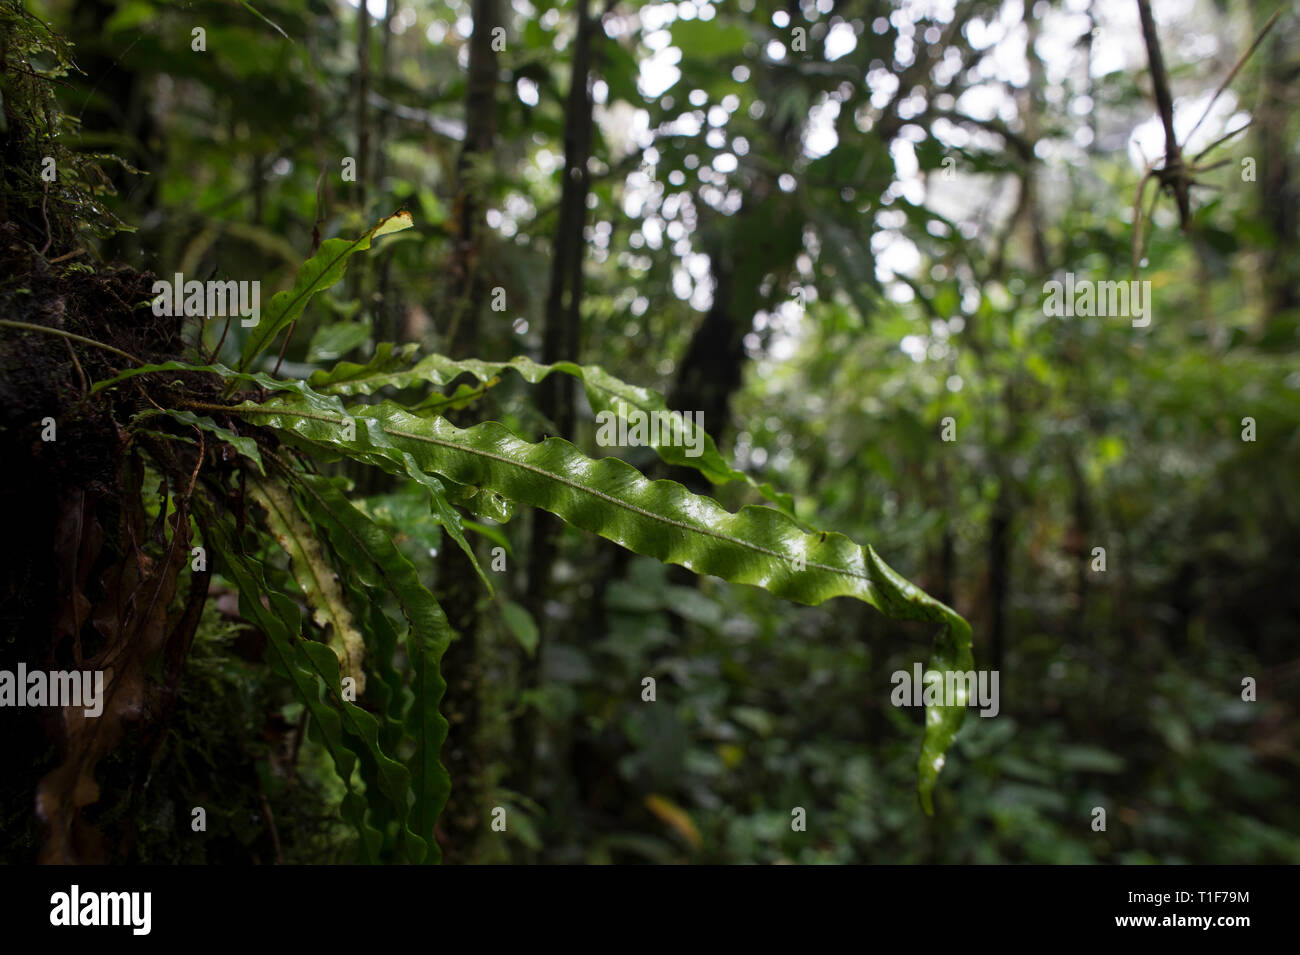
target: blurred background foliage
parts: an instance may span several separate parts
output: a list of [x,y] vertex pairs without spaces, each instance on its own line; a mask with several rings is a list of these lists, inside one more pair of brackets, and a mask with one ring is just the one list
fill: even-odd
[[[460,358],[569,357],[665,392],[676,408],[696,410],[738,467],[795,495],[801,517],[873,545],[893,566],[973,621],[977,666],[1001,671],[1001,714],[969,717],[940,779],[933,820],[919,812],[914,785],[921,711],[890,706],[890,673],[925,658],[931,634],[844,600],[813,609],[678,573],[572,531],[560,536],[530,593],[530,521],[479,522],[478,548],[508,548],[493,599],[447,554],[419,489],[359,476],[374,514],[444,592],[463,649],[446,660],[453,801],[439,828],[449,862],[1300,862],[1300,658],[1297,654],[1300,442],[1299,17],[1287,9],[1187,145],[1189,155],[1242,128],[1211,151],[1185,232],[1170,197],[1157,202],[1138,274],[1132,272],[1136,184],[1164,151],[1134,0],[687,0],[678,4],[624,0],[375,0],[366,11],[342,0],[30,0],[28,7],[71,39],[78,69],[56,87],[77,151],[120,155],[108,208],[131,226],[91,252],[166,276],[264,279],[263,304],[323,237],[355,234],[400,207],[417,222],[310,307],[284,356],[289,375],[369,356],[379,341],[413,341]],[[160,807],[134,807],[148,858],[309,862],[341,859],[348,834],[329,818],[337,784],[320,755],[304,754],[287,780],[280,750],[298,722],[284,691],[239,662],[260,653],[225,599],[200,631],[181,718],[157,770],[180,795],[207,786],[210,837],[178,858]],[[1276,6],[1271,0],[1162,0],[1153,4],[1183,137]],[[580,51],[587,51],[592,119],[582,237],[580,320],[560,357],[545,355],[553,260],[574,220],[563,213],[566,131],[582,130]],[[1070,270],[1080,279],[1152,282],[1152,322],[1044,316],[1042,284]],[[594,454],[594,423],[582,397],[567,429],[511,375],[473,400],[531,439],[560,430]],[[205,346],[236,355],[242,330],[208,323]],[[716,491],[733,508],[758,497],[735,483]],[[1258,703],[1241,701],[1242,678],[1258,680]],[[508,809],[506,833],[489,829],[494,806]],[[1093,831],[1093,806],[1107,809],[1107,830]],[[649,450],[619,452],[654,471]],[[643,678],[656,678],[656,702],[642,701]],[[807,832],[792,831],[794,808],[806,809]],[[486,24],[505,31],[472,51]]]

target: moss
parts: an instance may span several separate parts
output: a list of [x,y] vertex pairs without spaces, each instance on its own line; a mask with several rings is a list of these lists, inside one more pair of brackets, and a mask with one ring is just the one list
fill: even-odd
[[[133,855],[138,862],[226,864],[257,863],[337,863],[354,840],[335,809],[339,797],[319,781],[333,775],[321,776],[318,747],[305,738],[295,761],[292,757],[298,726],[285,715],[294,713],[286,686],[270,679],[260,659],[242,660],[237,653],[241,628],[221,614],[211,600],[198,630],[184,674],[175,721],[137,794],[120,802],[121,821],[134,827],[137,839]],[[194,807],[206,810],[206,832],[194,832],[192,825]]]
[[0,92],[4,103],[0,115],[0,221],[17,224],[22,241],[54,257],[70,252],[90,236],[103,237],[129,229],[102,204],[102,197],[114,190],[100,163],[122,161],[113,155],[81,153],[69,144],[76,130],[76,121],[57,108],[51,85],[76,70],[70,44],[24,8],[20,0],[0,0]]

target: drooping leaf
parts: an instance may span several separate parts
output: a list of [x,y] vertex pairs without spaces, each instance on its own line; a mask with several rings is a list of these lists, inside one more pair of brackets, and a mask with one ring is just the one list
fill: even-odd
[[[366,696],[380,724],[378,737],[380,749],[385,753],[402,754],[409,738],[404,729],[404,712],[410,697],[404,690],[402,678],[394,663],[398,637],[391,621],[380,605],[383,597],[381,592],[345,583],[345,587],[357,607],[368,605],[366,664],[372,678],[367,683]],[[384,836],[384,858],[390,858],[403,854],[399,841],[405,842],[409,823],[403,823],[399,817],[399,808],[386,799],[370,803],[370,819]],[[362,759],[359,768],[368,791],[380,791],[380,766],[374,760]]]
[[[393,818],[398,824],[403,858],[410,862],[437,861],[437,846],[410,826],[426,814],[418,805],[419,791],[413,785],[414,773],[385,750],[386,726],[369,711],[348,700],[343,689],[338,657],[332,648],[297,636],[300,619],[291,598],[268,585],[257,563],[232,550],[232,537],[223,531],[217,537],[218,548],[231,569],[241,593],[241,610],[266,631],[281,671],[289,675],[300,698],[311,711],[314,728],[326,746],[347,789],[342,811],[361,834],[363,855],[376,859],[384,835],[365,820],[368,811],[377,819]],[[359,761],[364,776],[375,785],[363,796],[352,787],[351,776]]]
[[354,622],[336,575],[326,560],[319,541],[308,523],[298,510],[289,492],[275,480],[252,480],[248,482],[249,492],[267,513],[269,531],[289,557],[291,572],[301,588],[317,624],[332,626],[331,645],[338,656],[343,675],[354,679],[358,695],[365,690],[365,676],[362,668],[364,641]]
[[374,715],[344,698],[337,657],[331,649],[319,643],[303,640],[297,644],[298,651],[322,680],[350,735],[363,741],[364,749],[358,747],[358,757],[373,762],[380,790],[392,807],[405,836],[405,851],[407,860],[415,864],[424,861],[430,842],[407,828],[410,807],[411,773],[403,764],[383,752],[380,743],[381,724]]
[[303,500],[315,521],[325,530],[336,553],[366,585],[389,592],[397,601],[410,627],[406,643],[412,676],[413,701],[405,725],[416,745],[410,764],[414,801],[411,812],[415,832],[428,844],[427,862],[436,862],[441,857],[432,828],[450,793],[450,777],[438,758],[449,727],[438,708],[447,687],[438,667],[442,656],[454,635],[435,597],[420,582],[418,572],[382,530],[348,501],[330,481],[318,475],[295,473],[293,479],[303,492]]
[[214,522],[209,532],[215,546],[240,593],[241,612],[264,632],[281,674],[289,677],[299,698],[309,710],[314,728],[332,759],[346,792],[341,808],[343,818],[352,823],[360,838],[363,858],[370,863],[376,861],[382,835],[365,821],[365,799],[353,788],[352,779],[357,757],[343,740],[343,722],[338,710],[322,701],[316,677],[293,648],[300,629],[299,609],[288,596],[269,587],[256,561],[249,559],[235,547],[232,532],[227,531],[220,522]]
[[442,482],[432,475],[421,470],[413,457],[404,454],[402,460],[407,474],[410,478],[423,486],[428,491],[433,512],[438,522],[468,558],[476,572],[490,594],[494,592],[489,579],[482,569],[475,553],[464,534],[459,513],[450,505]]

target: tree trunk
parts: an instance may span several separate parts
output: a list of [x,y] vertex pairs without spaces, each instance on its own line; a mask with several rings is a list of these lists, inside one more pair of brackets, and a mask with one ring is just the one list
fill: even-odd
[[[578,21],[564,132],[565,151],[564,174],[543,333],[543,363],[565,360],[580,361],[580,339],[585,239],[586,201],[590,186],[588,169],[593,129],[593,105],[590,87],[592,39],[596,23],[590,15],[589,0],[577,0]],[[526,606],[538,626],[539,640],[535,653],[523,664],[520,686],[526,690],[538,688],[549,628],[545,605],[563,524],[550,513],[538,510],[533,513]],[[562,437],[572,439],[575,421],[573,382],[568,376],[550,375],[539,384],[538,402],[540,411]],[[520,722],[517,749],[519,783],[528,791],[536,782],[536,752],[539,741],[540,723],[536,709],[531,707]]]
[[[452,779],[452,792],[440,823],[445,862],[475,862],[476,847],[489,818],[485,800],[485,760],[480,737],[482,672],[479,641],[483,587],[465,556],[445,535],[435,565],[439,599],[456,636],[443,657],[442,668],[448,687],[443,706],[450,725],[444,760]],[[451,323],[444,348],[456,358],[475,357],[480,344],[479,324],[487,291],[477,266],[480,255],[482,204],[469,172],[475,157],[493,153],[496,131],[497,59],[491,45],[491,32],[498,23],[497,0],[475,0],[466,103],[466,138],[458,161],[457,234],[452,263]],[[456,424],[467,424],[454,411],[446,416]]]

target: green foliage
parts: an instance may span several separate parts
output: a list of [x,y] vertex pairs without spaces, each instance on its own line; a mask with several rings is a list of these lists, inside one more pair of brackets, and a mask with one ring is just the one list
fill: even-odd
[[[751,505],[734,514],[670,481],[648,481],[618,458],[588,459],[562,438],[532,446],[490,421],[465,431],[442,419],[413,416],[391,402],[345,408],[336,400],[301,392],[295,399],[275,398],[261,405],[239,405],[230,411],[283,431],[288,439],[376,464],[398,475],[418,470],[439,473],[460,485],[485,489],[517,502],[551,511],[572,525],[607,538],[635,552],[733,582],[760,586],[776,595],[814,606],[834,596],[851,596],[871,604],[891,618],[925,620],[943,624],[929,668],[941,671],[973,669],[969,627],[959,616],[897,575],[873,552],[836,533],[805,533],[782,512]],[[929,713],[919,769],[919,793],[927,810],[944,755],[964,717],[964,706],[937,706]],[[345,434],[350,421],[356,433],[350,441]]]
[[[409,762],[413,801],[411,811],[416,833],[428,849],[427,861],[437,861],[440,854],[433,836],[434,823],[450,791],[450,780],[438,757],[447,732],[447,723],[437,708],[447,688],[437,665],[453,636],[441,607],[421,582],[414,566],[396,548],[386,533],[356,508],[330,481],[317,475],[295,474],[293,480],[310,515],[324,530],[334,552],[349,569],[355,592],[364,593],[376,608],[381,595],[390,597],[405,622],[405,649],[409,665],[410,704],[397,708],[395,717],[411,745]],[[379,665],[391,666],[393,624],[373,610],[370,615],[379,652],[388,654]],[[395,699],[397,684],[389,682]]]
[[223,533],[218,524],[213,540],[221,550],[227,567],[241,594],[241,611],[258,624],[267,636],[273,649],[277,673],[292,680],[299,698],[307,706],[313,721],[313,727],[321,738],[347,791],[341,806],[341,814],[357,829],[363,860],[375,862],[380,834],[366,824],[364,800],[354,788],[352,780],[357,756],[344,739],[342,731],[344,723],[336,706],[343,703],[341,693],[336,693],[334,706],[321,696],[332,689],[327,681],[321,686],[314,671],[316,660],[298,647],[300,623],[297,607],[287,595],[273,590],[257,576],[256,565],[235,552],[233,541]]
[[[411,414],[392,401],[345,407],[339,397],[318,392],[303,382],[174,362],[133,369],[96,385],[96,392],[142,375],[168,371],[203,372],[289,394],[225,407],[192,403],[192,407],[250,419],[280,432],[287,441],[325,458],[343,455],[424,484],[438,522],[473,560],[456,515],[434,473],[462,487],[553,512],[567,522],[643,554],[732,582],[757,585],[778,596],[814,606],[836,596],[854,596],[896,619],[941,623],[929,668],[942,671],[972,669],[970,629],[963,619],[895,573],[875,553],[834,532],[806,532],[785,512],[749,505],[734,514],[670,481],[649,481],[618,458],[591,460],[561,438],[530,445],[492,421],[464,430],[437,416]],[[213,535],[250,612],[271,638],[280,672],[290,676],[348,789],[342,812],[357,830],[364,859],[378,859],[395,837],[376,825],[396,821],[396,854],[412,862],[437,855],[431,827],[447,791],[447,774],[436,758],[447,729],[436,707],[446,687],[436,665],[451,637],[439,607],[386,535],[327,480],[282,463],[280,476],[293,489],[303,514],[274,480],[252,482],[253,495],[267,511],[270,531],[290,556],[291,568],[321,624],[332,625],[338,654],[295,637],[301,626],[296,606],[261,577],[226,529]],[[392,638],[369,634],[382,656],[378,668],[386,696],[384,719],[400,725],[416,746],[407,766],[393,757],[396,736],[369,712],[344,699],[340,675],[360,676],[361,639],[334,573],[342,567],[361,585],[396,598],[408,623],[412,702],[403,717],[400,682],[390,669]],[[442,384],[469,368],[483,382],[510,366],[535,381],[550,371],[525,360],[497,364],[452,362],[435,355],[402,372],[392,370],[390,345],[370,367],[344,366],[312,379],[318,387],[347,393],[416,382]],[[944,756],[965,716],[962,706],[934,706],[928,713],[918,771],[918,792],[927,813]],[[566,365],[562,370],[588,381],[595,394],[614,394],[662,409],[662,397],[631,388],[599,370]],[[526,648],[537,641],[513,604],[506,603],[509,626]],[[332,571],[315,533],[327,535],[336,568]],[[368,780],[364,793],[352,788],[359,761]],[[205,430],[218,437],[234,433],[206,420]],[[178,421],[198,425],[200,418],[178,411]],[[261,468],[261,459],[245,447],[243,452]]]
[[[481,816],[483,797],[510,810],[510,832],[448,850],[473,861],[1297,862],[1293,554],[1300,468],[1299,265],[1288,178],[1297,123],[1289,16],[1229,86],[1251,128],[1210,154],[1228,161],[1195,201],[1185,233],[1158,208],[1136,277],[1151,280],[1158,304],[1150,326],[1044,315],[1042,283],[1071,270],[1081,281],[1130,276],[1135,188],[1143,172],[1130,154],[1152,115],[1143,57],[1106,43],[1124,66],[1100,73],[1090,57],[1124,23],[1098,6],[1090,43],[1056,35],[1060,18],[1032,6],[963,0],[952,11],[672,4],[612,12],[597,32],[592,87],[599,99],[571,362],[474,360],[455,350],[451,326],[473,321],[477,355],[543,355],[573,60],[573,4],[501,7],[507,47],[490,111],[468,97],[464,8],[422,1],[373,23],[369,101],[356,102],[361,61],[353,7],[296,0],[193,6],[109,0],[107,23],[59,25],[74,31],[81,76],[68,49],[14,5],[5,5],[6,46],[59,78],[58,96],[72,116],[45,116],[46,90],[6,58],[5,117],[16,108],[37,132],[1,190],[27,204],[23,241],[45,243],[33,158],[60,148],[59,169],[111,148],[148,170],[114,198],[90,167],[48,190],[54,233],[97,214],[139,223],[141,232],[101,248],[166,273],[260,275],[272,295],[255,330],[208,322],[193,361],[153,362],[121,372],[122,351],[73,400],[125,409],[125,441],[182,497],[188,487],[224,517],[202,533],[220,547],[216,593],[236,584],[250,629],[265,630],[278,677],[260,662],[212,675],[225,642],[200,642],[198,677],[226,702],[237,689],[276,717],[308,711],[312,731],[294,771],[262,757],[260,777],[277,820],[306,786],[312,812],[331,801],[342,807],[349,858],[433,862],[451,808],[448,752],[471,752],[479,763],[456,778]],[[580,382],[590,411],[618,416],[690,406],[689,370],[718,386],[723,399],[697,458],[675,443],[599,456],[588,415],[558,437],[531,391]],[[1199,3],[1161,25],[1180,103],[1215,89],[1266,14]],[[890,674],[921,659],[933,670],[999,667],[1004,710],[996,720],[889,705]],[[532,568],[529,508],[559,515],[550,589],[538,599],[522,583]],[[286,858],[319,859],[340,851],[338,815],[318,841],[295,817],[282,830]],[[364,640],[365,691],[355,708],[342,702],[348,629]],[[393,209],[411,209],[422,226],[386,243],[383,256],[352,256],[371,246]],[[201,695],[191,683],[181,733],[196,746],[229,754],[190,718]],[[265,827],[245,824],[232,844],[268,859]],[[540,767],[525,769],[518,725],[535,719]],[[712,485],[709,497],[655,477],[691,468]],[[1007,78],[1003,56],[1029,30],[1025,75]],[[191,20],[209,25],[209,55],[189,55]],[[255,794],[220,791],[246,815],[261,812]],[[241,709],[240,733],[261,740],[263,722]],[[356,183],[340,179],[346,155],[368,170]],[[659,680],[653,706],[636,698],[646,676]],[[1260,701],[1245,703],[1238,686],[1258,677]],[[1106,833],[1088,826],[1095,806],[1109,809]],[[807,51],[776,21],[807,28]],[[491,115],[489,146],[467,132]],[[791,827],[792,807],[807,810],[806,832]]]
[[368,250],[375,239],[410,228],[413,223],[409,213],[398,212],[381,220],[356,240],[330,239],[322,243],[320,249],[298,269],[292,288],[275,294],[245,343],[239,365],[240,371],[248,368],[253,359],[275,339],[277,335],[296,320],[314,295],[333,286],[343,278],[349,258],[357,252]]
[[[580,366],[568,361],[543,366],[526,357],[518,357],[509,362],[486,362],[474,359],[458,360],[435,354],[416,359],[417,346],[397,347],[387,343],[378,345],[375,357],[365,365],[343,362],[328,371],[315,372],[309,383],[323,393],[345,395],[371,395],[383,387],[406,388],[421,385],[445,386],[462,374],[469,374],[484,383],[493,381],[508,368],[533,385],[557,371],[582,381],[588,401],[594,413],[608,412],[625,421],[633,410],[649,415],[670,413],[664,397],[654,390],[625,383],[596,366]],[[739,480],[754,488],[781,511],[794,518],[793,496],[775,491],[769,483],[760,484],[728,464],[707,432],[696,435],[697,426],[686,418],[682,435],[654,432],[652,444],[659,457],[668,464],[696,469],[717,486]],[[436,395],[414,406],[414,410],[443,410],[428,403],[441,399]],[[699,454],[689,454],[686,448],[698,445]]]

